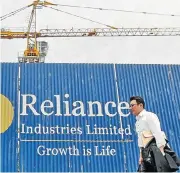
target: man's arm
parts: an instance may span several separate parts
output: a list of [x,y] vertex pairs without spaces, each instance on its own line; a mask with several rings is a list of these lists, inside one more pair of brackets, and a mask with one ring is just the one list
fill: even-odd
[[164,147],[166,146],[162,145],[163,146],[159,147],[160,150],[164,157],[165,154],[164,151]]
[[141,164],[143,160],[142,155],[142,149],[143,145],[141,136],[142,135],[138,134],[138,140],[139,154],[139,164]]
[[140,147],[140,153],[139,160],[139,164],[142,164],[143,160],[142,155],[142,149]]

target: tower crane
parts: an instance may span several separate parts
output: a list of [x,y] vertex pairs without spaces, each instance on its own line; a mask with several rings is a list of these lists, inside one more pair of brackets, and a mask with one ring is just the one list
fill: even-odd
[[[47,55],[48,47],[48,43],[44,41],[37,41],[37,38],[44,37],[91,37],[95,36],[97,37],[128,36],[180,36],[180,28],[116,28],[112,26],[107,25],[106,24],[107,28],[95,28],[63,29],[42,29],[37,32],[36,29],[36,11],[38,8],[50,6],[55,6],[57,5],[50,2],[37,0],[31,4],[26,7],[33,7],[32,9],[27,31],[14,31],[10,29],[5,28],[1,28],[0,35],[2,40],[3,39],[27,39],[27,45],[25,50],[23,54],[18,56],[18,61],[21,63],[25,63],[29,62],[34,63],[41,63],[45,62],[45,56]],[[32,31],[32,25],[34,22],[35,29],[36,30]],[[9,16],[3,16],[5,18]]]

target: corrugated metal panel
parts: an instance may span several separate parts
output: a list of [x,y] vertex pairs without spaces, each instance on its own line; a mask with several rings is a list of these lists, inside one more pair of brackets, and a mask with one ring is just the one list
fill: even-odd
[[[123,171],[124,167],[120,163],[115,166],[108,164],[113,159],[117,161],[120,160],[123,164],[123,155],[117,155],[112,157],[106,156],[97,156],[93,153],[89,156],[83,156],[83,149],[89,149],[93,152],[95,152],[95,146],[102,147],[111,146],[111,148],[115,148],[119,153],[123,153],[123,148],[121,147],[122,143],[117,143],[117,140],[120,140],[120,135],[97,135],[87,134],[87,126],[91,126],[91,130],[96,127],[108,127],[110,124],[119,127],[119,116],[112,118],[105,116],[104,103],[111,101],[117,102],[114,76],[113,65],[71,64],[25,64],[21,66],[21,94],[33,94],[37,97],[37,102],[34,106],[37,111],[40,115],[34,116],[31,110],[28,108],[28,116],[21,116],[21,123],[27,126],[36,126],[40,124],[47,127],[54,127],[57,125],[64,127],[80,128],[83,134],[52,135],[21,134],[21,139],[26,141],[21,142],[21,162],[27,162],[21,165],[24,171],[57,171],[55,172],[64,171],[86,171]],[[54,156],[37,156],[37,149],[40,145],[52,148],[52,147],[59,148],[66,148],[74,146],[77,148],[80,154],[77,156],[62,155]],[[40,109],[40,105],[43,101],[48,99],[52,101],[54,105],[54,110],[57,110],[56,101],[57,103],[55,95],[59,95],[61,100],[61,109],[62,116],[55,116],[56,112],[49,116],[43,116]],[[98,117],[89,117],[90,111],[88,107],[88,101],[98,101],[102,109],[102,115]],[[73,105],[73,101],[80,101],[83,105],[82,113],[87,115],[82,116],[66,115],[72,112],[73,108],[80,105]],[[55,142],[28,142],[27,140],[59,140]],[[67,113],[64,101],[67,101],[69,109]],[[94,107],[94,114],[98,113],[97,107]],[[27,151],[26,147],[31,148],[24,156],[24,152]],[[104,166],[100,166],[105,163],[107,163]],[[68,98],[64,97],[68,94]],[[115,111],[113,107],[111,111]],[[62,166],[58,164],[62,162]],[[76,114],[80,113],[78,110]],[[21,100],[21,106],[22,104],[22,98]],[[29,99],[28,102],[32,102]]]
[[[17,168],[16,169],[17,163],[16,153],[17,139],[17,112],[18,108],[17,103],[17,86],[18,66],[17,64],[7,63],[1,63],[1,92],[0,96],[1,96],[0,100],[1,104],[1,133],[3,124],[6,124],[7,128],[7,120],[9,123],[11,122],[10,117],[12,115],[13,116],[12,123],[8,129],[2,133],[1,134],[1,171],[8,172],[16,172]],[[9,100],[13,106],[14,114],[9,110],[10,108],[7,100]]]
[[[180,99],[179,95],[180,87],[180,65],[116,65],[117,74],[119,90],[119,94],[122,100],[128,100],[130,96],[136,95],[140,95],[145,99],[146,105],[146,110],[152,111],[156,113],[160,119],[162,125],[162,129],[165,131],[170,142],[170,146],[180,155],[180,151],[179,147],[180,137]],[[134,155],[134,153],[137,153],[137,146],[136,142],[126,144],[126,150],[127,160],[126,160],[128,167],[128,171],[134,171],[137,164],[137,155]],[[129,117],[123,120],[123,125],[130,124],[133,126],[133,117]],[[130,157],[132,159],[127,159]],[[133,138],[135,137],[133,134]]]
[[[13,168],[6,167],[8,163],[2,162],[3,167],[3,171],[13,171],[18,170],[17,163],[20,163],[20,171],[27,172],[111,172],[137,171],[138,154],[137,139],[134,126],[135,119],[132,115],[126,116],[130,111],[126,109],[130,95],[141,95],[146,101],[146,109],[157,113],[162,123],[162,126],[170,140],[171,147],[180,155],[179,142],[175,137],[180,136],[179,128],[180,124],[180,99],[178,96],[180,89],[180,65],[124,65],[102,64],[20,64],[20,75],[20,121],[18,125],[18,104],[17,94],[18,64],[3,64],[2,72],[2,80],[4,84],[2,94],[7,96],[15,108],[15,117],[11,126],[8,130],[10,133],[5,132],[3,135],[7,140],[11,140],[11,137],[17,141],[18,137],[15,132],[19,124],[21,128],[20,139],[20,155],[14,153]],[[98,146],[98,151],[109,146],[117,151],[114,156],[108,156],[107,153],[102,156],[95,154],[95,146]],[[91,132],[95,133],[95,129],[107,127],[110,134],[89,134]],[[72,149],[66,154],[57,154],[59,148],[67,148],[70,147],[76,147],[74,154]],[[44,147],[53,149],[53,155],[43,155]],[[43,126],[52,128],[47,134],[43,134]],[[13,91],[9,86],[13,85],[6,80],[15,81]],[[9,162],[8,150],[3,155]],[[91,111],[91,102],[95,102],[99,104],[99,110],[97,105],[92,106]],[[121,132],[121,126],[124,130],[125,134],[121,135],[117,131]],[[73,128],[73,132],[69,132],[69,128]],[[58,134],[54,134],[57,129],[59,130]],[[24,104],[31,104],[31,107]],[[60,127],[64,127],[62,132]],[[88,127],[90,128],[90,132],[88,133]],[[18,148],[15,144],[13,148]],[[20,156],[20,161],[18,161],[18,156]],[[89,156],[87,150],[89,149]]]

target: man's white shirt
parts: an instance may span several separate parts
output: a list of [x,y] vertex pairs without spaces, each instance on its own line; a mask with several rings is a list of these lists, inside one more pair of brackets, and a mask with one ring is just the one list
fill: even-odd
[[162,131],[161,132],[160,122],[156,114],[149,112],[144,109],[144,110],[140,112],[140,113],[136,118],[136,131],[138,134],[138,145],[140,148],[143,147],[142,136],[142,132],[145,131],[151,131],[156,140],[157,147],[165,146],[166,143],[165,138]]

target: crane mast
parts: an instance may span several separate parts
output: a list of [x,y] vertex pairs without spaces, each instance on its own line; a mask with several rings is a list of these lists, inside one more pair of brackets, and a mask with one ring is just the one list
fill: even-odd
[[[24,52],[24,57],[29,57],[33,56],[34,58],[34,56],[39,57],[39,51],[37,47],[37,43],[36,30],[36,7],[39,2],[39,0],[38,0],[33,3],[33,7],[29,21],[27,33],[26,36],[27,34],[27,46],[25,51]],[[30,37],[30,33],[32,26],[33,21],[35,26],[34,37]]]
[[[37,40],[36,23],[36,14],[37,8],[38,6],[51,5],[56,5],[46,1],[42,2],[39,0],[37,0],[28,6],[28,7],[32,6],[33,8],[31,12],[31,13],[28,25],[28,29],[25,33],[21,32],[21,34],[23,33],[24,36],[22,37],[27,38],[27,44],[26,49],[23,54],[19,53],[18,56],[18,61],[21,62],[43,62],[45,61],[45,57],[47,53],[48,49],[48,45],[47,42],[43,41],[39,42]],[[34,31],[32,31],[32,24],[34,24]],[[20,33],[16,32],[17,35],[20,35],[18,34]],[[32,36],[33,33],[33,38]],[[11,33],[10,31],[9,33]]]

